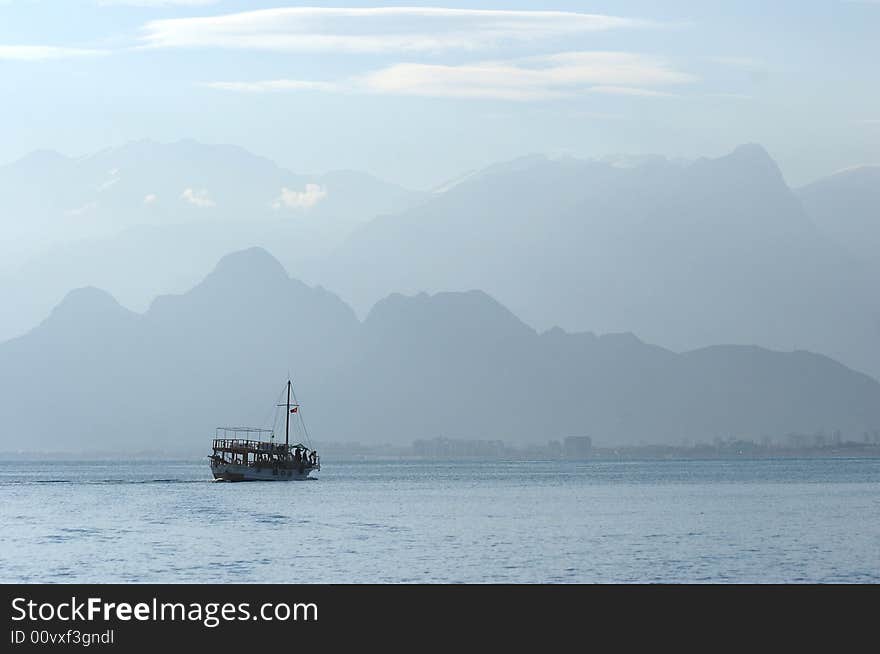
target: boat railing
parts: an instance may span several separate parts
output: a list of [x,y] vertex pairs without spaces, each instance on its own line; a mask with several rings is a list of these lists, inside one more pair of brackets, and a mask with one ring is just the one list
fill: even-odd
[[[290,452],[293,447],[270,442],[241,439],[218,438],[213,440],[213,448],[215,456],[219,453],[242,454],[255,454],[291,456]],[[315,460],[313,464],[306,460],[303,461],[304,464],[314,469],[320,470],[320,456],[315,452]]]
[[285,446],[282,444],[277,444],[270,441],[259,441],[246,439],[228,438],[215,438],[213,441],[213,449],[217,450],[228,451],[242,452],[246,451],[251,452],[275,452],[284,450]]

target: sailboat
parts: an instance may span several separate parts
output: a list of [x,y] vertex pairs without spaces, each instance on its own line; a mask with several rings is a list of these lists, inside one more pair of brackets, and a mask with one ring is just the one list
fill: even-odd
[[315,450],[300,443],[290,444],[290,430],[291,416],[298,418],[303,433],[308,441],[308,433],[289,378],[286,385],[286,402],[275,405],[286,409],[284,444],[276,443],[274,429],[267,429],[247,427],[217,427],[213,441],[213,453],[208,457],[214,479],[220,481],[286,481],[307,479],[312,472],[321,470],[320,458]]

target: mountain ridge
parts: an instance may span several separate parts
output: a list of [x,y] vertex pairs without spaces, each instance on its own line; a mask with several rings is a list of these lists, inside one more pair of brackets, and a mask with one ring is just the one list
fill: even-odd
[[680,351],[723,342],[754,342],[773,349],[810,349],[880,375],[880,311],[870,267],[816,225],[765,148],[749,143],[721,157],[682,163],[656,159],[627,168],[600,161],[530,157],[486,175],[475,174],[414,208],[362,224],[326,259],[309,262],[304,277],[336,291],[360,314],[390,292],[412,293],[481,288],[538,330],[561,324],[569,331],[636,332],[645,339]]
[[[718,346],[680,353],[645,343],[633,334],[568,333],[556,327],[539,333],[483,291],[390,296],[361,322],[348,305],[330,292],[292,279],[267,251],[253,248],[225,257],[203,283],[178,296],[158,299],[143,315],[126,311],[107,294],[94,288],[73,292],[60,304],[77,319],[43,323],[25,335],[0,344],[0,419],[7,428],[0,436],[0,450],[14,447],[24,432],[32,449],[106,448],[139,450],[188,451],[206,444],[216,424],[265,424],[266,410],[288,370],[294,373],[298,394],[318,442],[405,442],[438,436],[499,439],[514,443],[542,442],[580,433],[606,444],[675,443],[736,435],[754,438],[833,428],[852,435],[880,427],[880,382],[819,354],[774,351],[752,346]],[[65,390],[46,403],[47,383]]]

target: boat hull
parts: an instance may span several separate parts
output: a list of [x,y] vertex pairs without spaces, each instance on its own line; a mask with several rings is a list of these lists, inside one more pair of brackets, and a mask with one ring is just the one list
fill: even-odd
[[254,466],[211,461],[211,470],[215,480],[235,482],[242,481],[296,481],[308,479],[310,474],[315,468],[306,466],[302,468],[266,467],[258,468]]

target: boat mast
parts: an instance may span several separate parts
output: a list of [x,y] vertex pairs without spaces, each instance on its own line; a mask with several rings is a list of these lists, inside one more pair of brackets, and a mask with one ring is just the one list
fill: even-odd
[[289,439],[290,405],[291,381],[292,380],[288,379],[287,387],[286,418],[285,441],[285,446],[289,448]]

